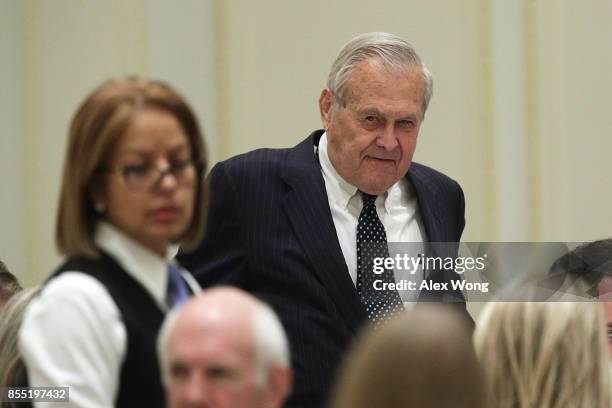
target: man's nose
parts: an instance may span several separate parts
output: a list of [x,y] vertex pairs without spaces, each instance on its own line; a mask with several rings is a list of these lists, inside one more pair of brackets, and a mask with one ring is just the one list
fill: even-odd
[[397,138],[393,124],[388,124],[381,132],[378,136],[376,141],[376,145],[388,151],[392,151],[397,147],[398,143]]
[[204,408],[208,406],[208,398],[206,389],[206,385],[202,378],[198,376],[193,375],[185,385],[183,397],[183,403],[180,407],[193,408]]

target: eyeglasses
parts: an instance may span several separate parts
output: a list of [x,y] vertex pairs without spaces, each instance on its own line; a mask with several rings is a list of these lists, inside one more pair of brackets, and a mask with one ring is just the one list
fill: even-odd
[[186,160],[175,160],[167,162],[166,168],[161,168],[157,165],[151,162],[146,162],[139,164],[129,165],[125,165],[116,169],[130,189],[141,192],[148,191],[162,181],[167,175],[171,175],[179,185],[186,186],[192,186],[196,177],[201,171],[202,166],[189,159]]

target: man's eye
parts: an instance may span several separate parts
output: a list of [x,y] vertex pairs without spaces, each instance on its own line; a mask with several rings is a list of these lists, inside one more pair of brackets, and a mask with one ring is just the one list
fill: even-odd
[[189,370],[186,366],[180,365],[176,364],[178,365],[172,365],[170,369],[170,375],[173,379],[178,380],[186,378],[189,372]]
[[414,122],[409,120],[403,120],[399,122],[399,123],[402,128],[411,128],[415,126]]
[[226,368],[222,367],[212,367],[207,370],[207,377],[211,380],[221,380],[228,379],[232,377],[233,377],[233,372],[230,370]]
[[380,126],[381,122],[380,118],[376,116],[372,115],[370,115],[363,117],[362,122],[362,124],[367,128],[372,128],[372,129],[377,127]]

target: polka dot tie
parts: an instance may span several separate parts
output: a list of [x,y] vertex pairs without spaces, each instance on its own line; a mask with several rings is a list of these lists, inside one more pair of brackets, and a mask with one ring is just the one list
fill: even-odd
[[[385,229],[377,214],[375,203],[376,197],[362,192],[363,207],[359,217],[357,228],[357,278],[356,282],[357,290],[365,305],[369,319],[377,326],[393,314],[404,310],[402,302],[397,290],[382,289],[383,284],[395,282],[393,271],[386,269],[380,274],[374,273],[373,266],[374,258],[388,258],[389,254]],[[381,280],[375,286],[382,290],[375,290],[374,285],[376,280]]]

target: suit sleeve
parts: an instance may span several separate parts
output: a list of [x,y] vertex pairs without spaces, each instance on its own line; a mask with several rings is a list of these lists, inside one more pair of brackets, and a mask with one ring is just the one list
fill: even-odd
[[176,256],[180,264],[193,273],[200,285],[204,288],[224,284],[238,286],[244,286],[246,275],[246,243],[244,229],[244,209],[242,209],[244,198],[240,195],[235,182],[226,169],[223,163],[218,163],[212,170],[208,177],[209,189],[207,222],[204,237],[199,246],[192,252],[181,252]]

